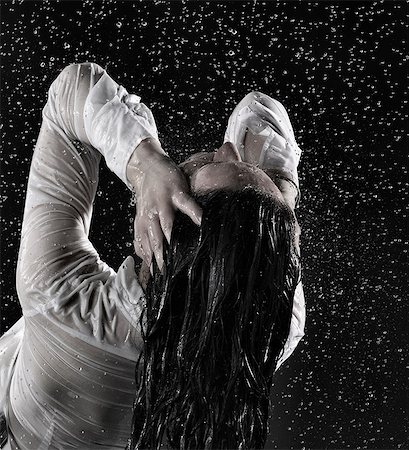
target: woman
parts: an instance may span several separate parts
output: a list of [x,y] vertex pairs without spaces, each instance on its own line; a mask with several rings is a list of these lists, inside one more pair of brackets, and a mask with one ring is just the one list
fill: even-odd
[[[10,448],[90,448],[158,447],[166,434],[170,446],[212,448],[238,443],[243,446],[259,446],[265,440],[266,402],[271,374],[291,354],[304,332],[304,304],[299,275],[297,232],[294,209],[298,195],[297,165],[300,155],[283,106],[266,96],[253,92],[241,102],[231,116],[223,147],[213,153],[196,155],[179,167],[163,152],[151,112],[136,95],[131,95],[95,63],[68,65],[51,85],[29,176],[17,273],[17,289],[24,316],[1,340],[1,406],[6,417]],[[138,281],[132,256],[125,259],[117,273],[100,260],[88,238],[101,154],[108,165],[136,194],[135,251],[144,261]],[[206,386],[204,357],[220,361],[223,354],[229,361],[218,374],[218,383]],[[250,397],[242,399],[243,415],[235,429],[227,410],[237,406],[233,399],[246,388]],[[240,206],[243,192],[247,206],[262,212],[262,232],[246,221],[246,209]],[[231,203],[242,223],[219,239],[221,228],[228,229],[228,209],[221,206]],[[237,264],[247,256],[231,250],[241,247],[250,235],[253,259],[250,264]],[[209,412],[219,400],[226,405],[214,416],[197,417],[203,402]],[[259,270],[275,251],[266,273]],[[197,403],[197,387],[208,393]],[[196,426],[205,417],[217,422]],[[219,336],[224,345],[215,350],[214,343]],[[196,371],[188,375],[189,358]],[[253,164],[258,161],[271,177]],[[214,301],[214,315],[206,314]],[[226,321],[228,311],[237,321]],[[196,305],[194,301],[199,291],[202,299]],[[198,377],[196,385],[185,377]],[[192,347],[193,333],[200,337]],[[254,348],[259,340],[263,353]],[[233,288],[224,289],[226,279]],[[232,376],[219,375],[229,369]],[[172,392],[170,380],[179,391]],[[133,422],[133,439],[128,440]],[[271,252],[259,251],[266,246]]]

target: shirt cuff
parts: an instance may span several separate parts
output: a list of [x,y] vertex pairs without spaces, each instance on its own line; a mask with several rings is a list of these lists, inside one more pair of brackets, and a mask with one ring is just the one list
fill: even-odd
[[86,133],[91,145],[103,154],[107,165],[130,189],[133,189],[126,176],[126,170],[128,162],[133,152],[143,139],[153,138],[159,140],[155,121],[151,112],[147,106],[140,102],[140,97],[128,93],[124,87],[120,86],[105,72],[89,93],[85,103],[84,112],[84,124]]

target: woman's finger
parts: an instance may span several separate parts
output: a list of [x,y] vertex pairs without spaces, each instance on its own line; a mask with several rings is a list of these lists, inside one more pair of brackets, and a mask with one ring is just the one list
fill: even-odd
[[134,246],[135,252],[139,258],[144,259],[144,251],[142,247],[141,240],[142,239],[138,236],[139,237],[135,237],[133,242]]
[[148,234],[144,231],[140,232],[136,230],[135,232],[134,245],[135,251],[137,255],[144,261],[145,261],[148,266],[150,266],[152,257],[152,250],[151,248]]
[[144,258],[143,258],[148,265],[149,266],[151,265],[152,257],[153,252],[152,251],[148,234],[145,232],[142,236],[142,245],[145,256]]
[[153,251],[158,267],[162,272],[163,264],[163,234],[159,220],[159,218],[156,213],[149,222],[148,231],[150,242],[150,246]]
[[144,254],[143,256],[144,251],[142,245],[142,240],[140,230],[140,218],[136,215],[133,226],[134,230],[134,239],[133,241],[135,252],[141,259],[144,259]]
[[162,207],[159,211],[159,219],[160,223],[163,233],[165,236],[168,243],[169,244],[170,244],[171,234],[174,218],[174,211],[172,207],[167,204],[162,206]]
[[191,218],[193,222],[200,226],[202,217],[202,209],[191,196],[183,192],[179,192],[179,193],[173,196],[173,202],[176,207]]

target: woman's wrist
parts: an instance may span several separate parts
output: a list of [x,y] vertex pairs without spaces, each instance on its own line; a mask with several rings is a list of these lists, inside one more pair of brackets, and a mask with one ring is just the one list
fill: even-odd
[[151,167],[168,157],[166,153],[163,149],[159,141],[153,138],[147,138],[142,141],[135,149],[128,162],[126,173],[128,181],[136,192],[138,192],[144,175],[149,171]]

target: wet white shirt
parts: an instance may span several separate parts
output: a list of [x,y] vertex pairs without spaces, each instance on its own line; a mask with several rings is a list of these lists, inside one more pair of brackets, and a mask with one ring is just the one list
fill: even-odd
[[[144,304],[143,291],[137,280],[133,259],[130,255],[116,272],[101,260],[88,238],[93,203],[98,181],[99,162],[102,155],[111,169],[130,187],[126,178],[126,167],[131,154],[141,140],[151,136],[157,138],[156,126],[149,109],[115,82],[98,65],[91,65],[90,84],[84,88],[80,65],[73,65],[61,73],[51,86],[47,104],[43,111],[43,122],[32,160],[28,184],[17,272],[17,289],[24,316],[0,340],[0,407],[6,417],[11,448],[22,449],[107,449],[124,448],[131,433],[132,408],[135,392],[135,365],[142,345],[140,319]],[[290,333],[278,365],[289,357],[304,334],[305,308],[301,282],[295,294]],[[93,145],[79,146],[73,143],[85,135]],[[78,115],[79,106],[86,95],[84,118]]]

